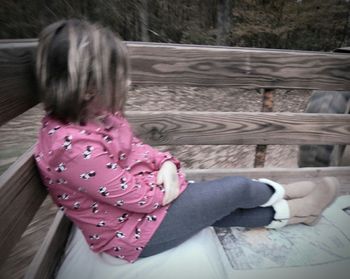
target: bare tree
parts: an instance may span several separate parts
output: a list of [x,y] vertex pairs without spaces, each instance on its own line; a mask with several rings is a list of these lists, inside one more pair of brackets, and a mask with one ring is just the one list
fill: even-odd
[[217,6],[217,39],[216,43],[219,45],[223,45],[227,44],[227,40],[229,32],[231,31],[230,28],[231,28],[232,2],[229,0],[219,0]]
[[148,33],[149,27],[148,18],[149,20],[148,9],[148,0],[140,0],[139,11],[140,18],[141,32],[141,40],[144,41],[150,41],[149,35]]

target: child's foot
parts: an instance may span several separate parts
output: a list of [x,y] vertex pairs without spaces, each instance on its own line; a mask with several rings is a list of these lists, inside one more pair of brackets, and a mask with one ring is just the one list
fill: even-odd
[[289,219],[287,223],[288,225],[297,224],[303,224],[311,226],[316,225],[321,217],[321,215],[316,216],[300,217],[293,217]]
[[289,200],[298,198],[302,198],[308,195],[314,188],[316,186],[314,182],[310,181],[298,181],[300,182],[296,182],[288,184],[283,185],[283,187],[285,191],[284,199]]
[[311,182],[314,186],[312,190],[308,194],[301,198],[297,198],[288,200],[288,204],[290,213],[288,224],[292,224],[301,223],[309,225],[313,225],[317,223],[322,213],[335,199],[338,195],[339,189],[339,181],[334,177],[325,177],[320,179],[315,182]]

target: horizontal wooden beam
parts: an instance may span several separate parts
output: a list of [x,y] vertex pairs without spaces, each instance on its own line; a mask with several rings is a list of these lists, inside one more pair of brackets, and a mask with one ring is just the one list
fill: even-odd
[[134,83],[139,84],[165,85],[172,84],[191,86],[232,87],[253,89],[260,88],[280,88],[332,90],[350,90],[350,55],[345,53],[332,53],[304,51],[261,49],[206,46],[152,43],[139,43],[129,42],[128,46],[130,53],[132,65],[132,79]]
[[237,112],[194,112],[172,111],[166,111],[162,112],[128,112],[127,117],[133,126],[135,133],[146,142],[152,145],[227,145],[234,144],[238,145],[261,144],[350,144],[350,115],[334,114],[281,113]]
[[47,194],[44,186],[42,186],[39,175],[35,167],[35,164],[33,156],[33,147],[24,154],[1,176],[0,183],[0,236],[0,265],[3,263],[31,220],[40,206]]
[[289,183],[304,180],[313,180],[321,177],[332,176],[338,178],[341,184],[341,194],[350,194],[350,167],[325,167],[323,168],[263,168],[219,169],[188,169],[185,171],[187,179],[197,181],[203,181],[221,178],[228,176],[242,176],[254,179],[261,178],[267,178],[282,183]]

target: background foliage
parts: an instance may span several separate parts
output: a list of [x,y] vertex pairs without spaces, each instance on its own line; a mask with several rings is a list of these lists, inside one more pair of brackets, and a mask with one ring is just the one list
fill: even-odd
[[101,23],[108,26],[120,34],[123,39],[134,41],[147,41],[177,43],[187,43],[217,45],[309,50],[327,50],[350,45],[350,0],[344,0],[233,0],[82,0],[78,1],[60,0],[33,0],[29,1],[21,0],[1,0],[0,11],[0,39],[37,37],[41,29],[50,23],[65,18],[80,18]]

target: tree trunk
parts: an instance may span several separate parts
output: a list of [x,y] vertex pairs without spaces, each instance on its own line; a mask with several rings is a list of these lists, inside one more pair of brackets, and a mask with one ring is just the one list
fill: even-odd
[[229,31],[230,33],[231,21],[231,12],[232,7],[231,2],[230,0],[220,0],[218,1],[217,10],[217,45],[226,45],[228,37]]
[[347,20],[346,21],[344,33],[344,37],[343,42],[344,46],[350,46],[350,29],[349,31],[350,25],[350,5],[349,0],[347,0],[348,6]]
[[149,35],[148,32],[149,27],[148,24],[148,8],[147,1],[149,0],[141,0],[141,4],[139,8],[140,21],[141,29],[141,40],[146,42],[150,41]]

